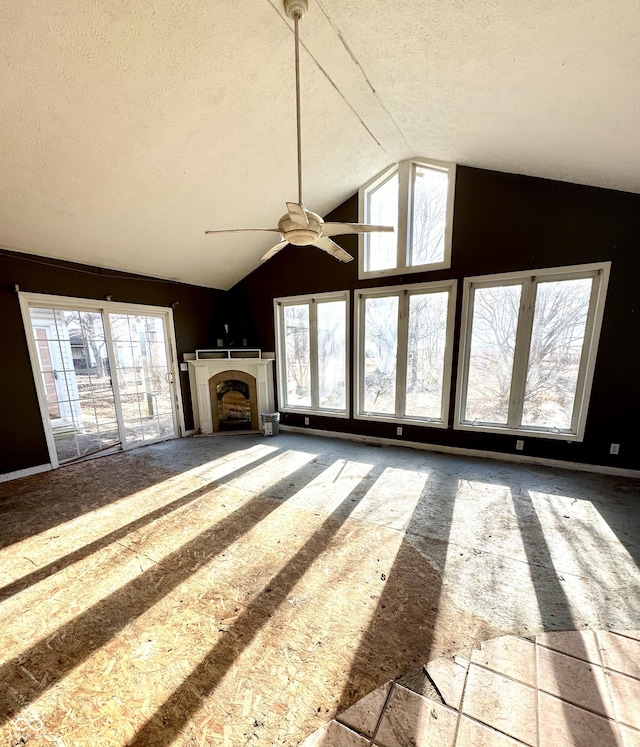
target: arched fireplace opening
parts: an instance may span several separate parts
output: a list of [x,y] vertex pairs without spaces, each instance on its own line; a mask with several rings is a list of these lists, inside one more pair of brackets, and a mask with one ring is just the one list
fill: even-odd
[[233,370],[219,373],[209,379],[210,397],[214,432],[215,431],[258,430],[256,378],[244,372]]

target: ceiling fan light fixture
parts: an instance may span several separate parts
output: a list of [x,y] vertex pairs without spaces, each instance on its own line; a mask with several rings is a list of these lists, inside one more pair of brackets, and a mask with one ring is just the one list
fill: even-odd
[[301,225],[298,221],[292,219],[291,215],[288,213],[282,216],[279,221],[278,227],[286,240],[294,245],[303,246],[313,244],[322,234],[322,227],[324,222],[320,216],[310,211],[305,211],[308,226]]

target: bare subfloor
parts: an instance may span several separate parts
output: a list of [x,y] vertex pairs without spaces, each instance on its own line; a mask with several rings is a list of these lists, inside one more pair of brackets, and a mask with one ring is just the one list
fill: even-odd
[[477,648],[482,641],[508,633],[526,636],[553,629],[640,629],[640,483],[620,478],[454,457],[288,434],[269,439],[254,435],[174,441],[88,462],[0,486],[0,744],[19,745],[279,745],[295,745],[322,724],[383,683],[436,658]]

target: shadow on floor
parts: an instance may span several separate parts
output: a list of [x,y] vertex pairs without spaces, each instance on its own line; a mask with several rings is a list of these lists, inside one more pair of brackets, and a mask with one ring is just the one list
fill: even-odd
[[[217,645],[212,648],[199,665],[195,668],[157,711],[143,726],[129,743],[130,747],[142,747],[149,744],[168,746],[172,744],[190,718],[200,707],[204,699],[216,689],[239,655],[249,644],[282,604],[296,584],[331,543],[340,528],[354,511],[361,499],[355,487],[331,514],[325,519],[308,540],[287,562],[261,593],[254,599],[241,616]],[[368,475],[375,480],[383,471],[375,467]]]
[[[27,704],[57,683],[68,673],[113,638],[116,634],[191,576],[201,565],[222,552],[272,512],[294,493],[296,484],[308,482],[317,476],[322,467],[316,464],[306,464],[273,485],[269,489],[278,495],[278,499],[256,495],[246,501],[243,505],[200,533],[155,565],[98,602],[75,618],[57,629],[54,635],[32,646],[0,667],[0,679],[3,683],[0,699],[1,724],[7,722]],[[181,499],[187,501],[196,495],[201,496],[206,490],[199,489]],[[237,471],[235,476],[254,467],[249,465]],[[23,674],[26,669],[31,673],[33,680]]]
[[0,588],[0,602],[5,600],[56,573],[90,556],[94,553],[161,518],[197,500],[215,488],[231,481],[245,472],[269,461],[276,455],[273,453],[257,458],[237,469],[227,473],[223,478],[219,478],[194,491],[189,492],[134,520],[127,523],[70,553],[57,558],[48,564]]

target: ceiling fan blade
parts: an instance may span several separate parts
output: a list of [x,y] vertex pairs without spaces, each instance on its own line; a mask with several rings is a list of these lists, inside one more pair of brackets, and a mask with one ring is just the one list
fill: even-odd
[[263,255],[260,259],[261,262],[268,260],[276,254],[286,246],[290,243],[284,240],[276,244]]
[[302,204],[290,202],[287,202],[286,204],[290,219],[301,226],[308,227],[309,223],[305,210]]
[[348,263],[355,258],[343,249],[328,237],[322,237],[311,244],[314,246],[330,254],[342,262]]
[[277,228],[273,229],[259,228],[244,228],[242,229],[232,229],[210,230],[206,230],[204,234],[232,233],[241,232],[275,232],[281,234],[282,232]]
[[365,224],[349,223],[324,223],[322,227],[322,232],[323,236],[328,236],[352,234],[379,232],[394,232],[393,226],[381,226]]

